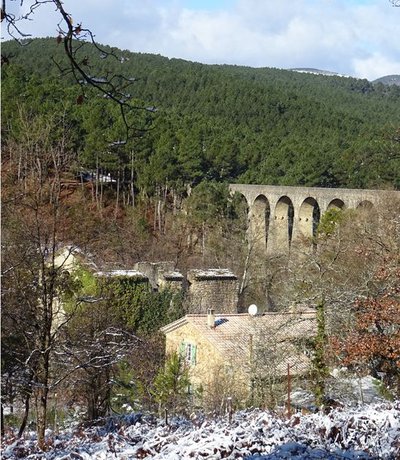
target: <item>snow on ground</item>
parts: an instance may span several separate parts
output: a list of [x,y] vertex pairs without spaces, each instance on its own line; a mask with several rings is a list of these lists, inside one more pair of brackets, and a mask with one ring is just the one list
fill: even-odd
[[327,414],[321,412],[307,415],[295,414],[288,421],[268,412],[254,409],[237,412],[230,423],[227,418],[209,419],[198,417],[191,420],[173,418],[168,426],[151,416],[138,414],[110,418],[95,426],[64,431],[56,436],[49,433],[49,450],[45,453],[37,449],[32,435],[18,441],[9,434],[2,442],[2,459],[8,459],[85,460],[90,459],[99,460],[118,459],[123,460],[144,458],[162,460],[201,459],[237,459],[262,460],[290,459],[294,460],[315,459],[335,460],[340,459],[386,459],[395,460],[400,458],[400,402],[346,409],[338,408]]

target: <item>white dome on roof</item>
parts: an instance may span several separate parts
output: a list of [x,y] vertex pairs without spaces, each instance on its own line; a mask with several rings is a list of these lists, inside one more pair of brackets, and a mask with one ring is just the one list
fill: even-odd
[[254,304],[251,304],[248,308],[248,313],[252,316],[253,316],[257,315],[258,311],[258,307]]

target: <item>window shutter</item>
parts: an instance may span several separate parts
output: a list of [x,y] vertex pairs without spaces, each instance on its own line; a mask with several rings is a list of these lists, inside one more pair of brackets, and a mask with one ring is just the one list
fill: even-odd
[[185,358],[185,343],[183,342],[181,342],[179,348],[179,356],[182,360],[183,359]]
[[192,345],[191,363],[191,364],[195,365],[196,363],[196,357],[197,347],[196,345]]

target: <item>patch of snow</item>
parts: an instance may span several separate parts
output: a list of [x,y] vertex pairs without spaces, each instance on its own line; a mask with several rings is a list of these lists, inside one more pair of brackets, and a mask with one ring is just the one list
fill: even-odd
[[106,419],[101,426],[81,427],[48,436],[49,450],[44,453],[37,448],[33,435],[17,441],[10,432],[2,439],[2,459],[22,458],[40,460],[90,459],[94,460],[140,458],[160,460],[202,459],[218,459],[279,460],[283,459],[302,460],[311,459],[346,460],[398,459],[400,455],[400,402],[343,409],[338,407],[328,414],[320,413],[305,415],[295,414],[288,421],[268,412],[255,409],[236,412],[230,424],[227,418],[209,419],[199,416],[190,420],[182,418],[172,418],[168,426],[153,416],[134,414]]
[[217,268],[219,269],[195,269],[189,270],[188,275],[190,277],[192,277],[198,280],[217,279],[237,279],[236,275],[235,275],[228,269]]
[[327,390],[328,394],[332,399],[339,400],[347,405],[370,404],[384,402],[379,390],[381,382],[371,376],[358,377],[348,372],[346,368],[332,371],[332,378],[327,380]]
[[182,273],[175,271],[171,271],[173,272],[167,272],[163,274],[163,277],[167,280],[179,280],[177,281],[183,280],[184,277]]
[[128,270],[116,269],[118,270],[100,271],[94,273],[94,276],[101,277],[134,277],[142,279],[149,279],[146,275],[139,271],[135,270]]

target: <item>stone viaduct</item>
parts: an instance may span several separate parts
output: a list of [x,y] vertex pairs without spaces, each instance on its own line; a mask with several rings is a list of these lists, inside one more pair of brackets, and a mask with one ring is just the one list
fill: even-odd
[[245,197],[248,208],[248,227],[249,243],[258,251],[262,251],[270,254],[287,252],[293,242],[304,237],[311,237],[315,234],[321,215],[331,208],[348,208],[373,207],[377,209],[384,203],[394,199],[400,199],[400,192],[393,191],[308,187],[231,184],[230,189],[231,193],[238,192]]

